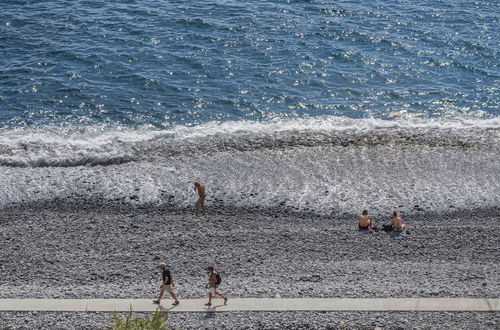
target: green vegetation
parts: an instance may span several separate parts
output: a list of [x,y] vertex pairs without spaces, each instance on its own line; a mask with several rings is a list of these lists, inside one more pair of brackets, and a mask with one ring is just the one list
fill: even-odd
[[168,329],[165,324],[169,316],[168,313],[162,311],[158,308],[153,315],[143,316],[145,317],[137,316],[133,315],[132,310],[125,316],[121,316],[115,312],[112,319],[113,325],[107,328],[109,330],[164,330]]

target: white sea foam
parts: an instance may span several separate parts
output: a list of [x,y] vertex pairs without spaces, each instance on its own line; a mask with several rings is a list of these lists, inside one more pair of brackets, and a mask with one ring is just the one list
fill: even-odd
[[459,129],[482,128],[500,128],[500,117],[486,120],[468,119],[445,119],[441,118],[431,119],[422,119],[416,118],[408,120],[385,120],[372,118],[364,119],[354,119],[343,117],[338,117],[330,116],[322,117],[296,118],[286,119],[278,118],[263,122],[247,121],[225,122],[221,123],[217,122],[211,122],[204,124],[190,127],[182,126],[177,126],[165,132],[179,138],[187,138],[209,136],[217,135],[258,133],[262,134],[280,132],[321,132],[344,131],[363,131],[381,129]]
[[108,164],[122,163],[134,160],[139,148],[144,148],[138,144],[156,141],[173,142],[214,137],[265,136],[271,138],[278,133],[320,133],[363,132],[385,129],[405,129],[410,131],[441,130],[495,129],[500,127],[500,118],[485,120],[459,119],[415,119],[404,121],[395,121],[375,119],[353,119],[329,116],[327,117],[293,118],[277,118],[261,122],[250,121],[218,122],[210,122],[193,126],[175,126],[161,130],[146,126],[133,129],[128,127],[112,126],[57,127],[49,126],[34,128],[0,129],[0,165],[15,166],[68,166]]
[[[74,203],[100,203],[106,205],[169,205],[175,207],[189,207],[193,199],[192,181],[199,180],[206,182],[209,191],[208,204],[252,208],[279,208],[328,214],[358,211],[364,207],[376,214],[385,214],[395,206],[404,211],[444,211],[494,207],[500,204],[499,124],[499,120],[479,121],[436,121],[394,122],[369,119],[356,121],[339,118],[309,118],[303,119],[275,120],[268,122],[209,123],[193,127],[173,127],[167,130],[96,127],[58,129],[54,128],[2,131],[0,135],[0,187],[0,206],[57,201],[70,201]],[[309,131],[336,135],[351,134],[349,139],[366,140],[366,136],[388,137],[388,143],[370,144],[314,143],[314,135]],[[422,132],[415,141],[428,140],[427,144],[413,144],[411,139],[401,144],[393,143],[392,137],[408,131]],[[474,143],[434,145],[435,138],[453,140],[453,135]],[[257,147],[227,149],[228,142],[245,144],[255,139]],[[275,138],[284,135],[294,143],[303,139],[308,143],[279,144]],[[233,139],[244,135],[246,140]],[[84,166],[80,165],[111,165],[107,166]],[[477,141],[484,146],[476,147]]]
[[0,129],[0,145],[12,147],[37,143],[50,145],[59,143],[77,147],[99,147],[111,144],[142,142],[160,138],[177,139],[185,139],[223,135],[250,134],[270,134],[278,132],[325,132],[348,131],[364,131],[382,129],[453,129],[460,130],[474,128],[500,128],[500,117],[489,119],[435,118],[422,119],[416,118],[405,120],[385,120],[372,118],[362,119],[354,119],[343,117],[325,116],[297,118],[283,118],[279,117],[264,121],[241,120],[241,121],[210,122],[198,125],[186,126],[179,125],[161,130],[148,126],[136,128],[131,128],[120,126],[89,126],[77,127],[73,126],[65,127],[46,126],[37,128]]

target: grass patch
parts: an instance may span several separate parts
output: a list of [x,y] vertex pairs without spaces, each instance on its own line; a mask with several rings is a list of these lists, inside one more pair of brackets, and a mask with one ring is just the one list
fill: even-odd
[[166,312],[162,312],[160,308],[158,308],[153,315],[141,316],[137,316],[133,314],[132,310],[125,316],[121,316],[118,312],[113,313],[112,325],[106,329],[111,330],[167,330],[166,321],[168,320],[169,314]]

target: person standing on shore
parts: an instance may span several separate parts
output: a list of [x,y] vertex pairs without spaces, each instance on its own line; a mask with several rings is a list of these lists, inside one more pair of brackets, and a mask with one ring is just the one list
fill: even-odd
[[160,293],[158,299],[152,301],[155,302],[153,303],[159,304],[162,298],[165,291],[167,291],[174,300],[174,301],[173,305],[177,305],[180,303],[178,299],[173,291],[174,284],[173,279],[171,275],[170,269],[168,267],[165,263],[160,263],[159,267],[162,271],[162,284],[160,287]]
[[226,297],[221,293],[217,291],[218,287],[221,283],[221,279],[220,275],[216,271],[213,266],[210,266],[206,269],[209,273],[209,277],[208,282],[205,286],[205,287],[208,291],[208,303],[204,304],[207,306],[211,306],[212,302],[213,294],[215,294],[219,296],[224,299],[224,305],[227,304],[228,298]]
[[195,182],[194,185],[195,185],[195,189],[198,193],[199,197],[195,205],[196,207],[196,214],[197,216],[206,214],[205,213],[205,209],[204,202],[206,195],[205,185],[199,182]]

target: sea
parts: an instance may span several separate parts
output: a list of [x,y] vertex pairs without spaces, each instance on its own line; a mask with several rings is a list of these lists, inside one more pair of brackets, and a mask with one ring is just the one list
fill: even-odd
[[206,183],[208,208],[307,213],[325,215],[356,214],[367,208],[371,214],[388,215],[395,208],[408,215],[490,209],[500,206],[500,68],[500,2],[496,0],[398,0],[374,1],[279,0],[219,1],[153,0],[1,0],[0,11],[0,208],[30,207],[191,209],[196,198],[193,182]]

